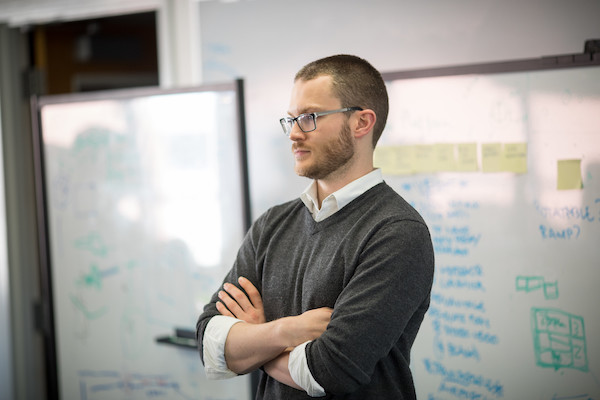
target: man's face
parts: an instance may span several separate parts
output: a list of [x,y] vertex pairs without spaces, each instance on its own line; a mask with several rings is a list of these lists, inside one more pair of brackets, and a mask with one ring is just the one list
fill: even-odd
[[[342,173],[354,156],[354,139],[351,134],[345,114],[339,113],[317,117],[316,130],[306,133],[302,132],[295,123],[289,138],[294,142],[292,148],[295,160],[295,170],[298,175],[314,179],[324,179],[332,176],[333,172]],[[298,80],[293,87],[289,111],[290,116],[295,117],[304,113],[334,110],[341,108],[341,103],[331,92],[331,76],[321,76],[312,80],[306,81]]]

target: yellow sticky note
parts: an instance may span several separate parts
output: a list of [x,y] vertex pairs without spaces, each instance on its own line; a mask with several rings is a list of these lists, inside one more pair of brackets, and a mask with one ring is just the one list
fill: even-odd
[[414,145],[414,168],[416,172],[427,173],[434,172],[436,166],[434,149],[434,145]]
[[393,165],[394,161],[394,156],[393,149],[388,146],[382,146],[376,148],[374,152],[374,166],[380,168],[383,174],[392,174],[394,167]]
[[456,161],[454,153],[454,144],[439,143],[434,145],[434,171],[440,172],[447,171],[456,171]]
[[516,173],[527,173],[527,143],[504,143],[503,160],[503,170]]
[[377,147],[374,153],[374,165],[382,170],[382,173],[386,175],[405,175],[414,173],[414,169],[413,167],[414,161],[413,146],[380,146],[382,147]]
[[456,145],[457,147],[457,152],[458,156],[457,163],[457,171],[469,172],[478,170],[477,155],[477,143],[460,143]]
[[581,174],[581,160],[575,159],[569,160],[558,160],[557,166],[558,170],[557,179],[557,190],[561,190],[582,189],[583,185]]
[[502,171],[503,157],[503,147],[501,143],[485,143],[481,145],[482,157],[482,171],[486,173],[498,172]]
[[415,155],[414,152],[414,146],[408,145],[394,147],[395,164],[395,168],[394,173],[398,175],[404,175],[411,174],[415,173],[414,162]]

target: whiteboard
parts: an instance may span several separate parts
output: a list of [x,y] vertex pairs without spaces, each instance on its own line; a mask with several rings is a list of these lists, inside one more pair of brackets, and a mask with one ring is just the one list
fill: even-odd
[[600,399],[600,179],[600,66],[501,73],[475,73],[407,79],[387,79],[390,101],[390,118],[375,155],[377,165],[383,169],[385,180],[420,211],[430,227],[437,261],[431,303],[412,351],[411,364],[419,400],[485,399]]
[[194,330],[197,317],[231,265],[247,227],[247,188],[241,101],[241,82],[170,91],[145,89],[39,98],[39,116],[48,248],[55,335],[58,390],[61,399],[83,399],[247,399],[250,393],[249,378],[240,377],[228,382],[206,380],[198,352],[194,349],[158,343],[157,338],[172,335],[179,328]]

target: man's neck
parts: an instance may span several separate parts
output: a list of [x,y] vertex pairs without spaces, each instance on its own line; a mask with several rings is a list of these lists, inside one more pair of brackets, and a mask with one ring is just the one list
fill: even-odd
[[373,166],[371,169],[365,170],[351,174],[347,174],[343,177],[333,177],[329,176],[323,179],[315,179],[316,186],[317,198],[319,208],[321,208],[323,200],[333,193],[337,191],[352,182],[373,171]]

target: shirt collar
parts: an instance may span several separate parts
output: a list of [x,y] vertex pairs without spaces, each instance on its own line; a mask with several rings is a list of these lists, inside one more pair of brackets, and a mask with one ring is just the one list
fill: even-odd
[[374,186],[384,181],[383,180],[381,169],[374,169],[373,171],[351,182],[337,191],[331,194],[323,200],[321,209],[318,208],[317,191],[316,181],[314,179],[301,194],[300,198],[311,213],[315,221],[319,222],[332,215]]

